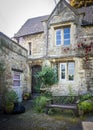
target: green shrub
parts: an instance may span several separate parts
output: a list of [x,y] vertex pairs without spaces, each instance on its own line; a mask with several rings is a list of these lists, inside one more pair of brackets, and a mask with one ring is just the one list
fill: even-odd
[[78,106],[79,110],[83,110],[85,112],[83,113],[88,113],[93,111],[93,102],[90,100],[85,100],[87,101],[82,101],[81,104],[80,102]]
[[56,72],[53,68],[49,67],[43,67],[42,70],[43,71],[41,71],[36,75],[35,76],[39,81],[39,82],[44,84],[42,85],[48,86],[52,85],[56,83],[57,83],[58,79],[57,81],[57,76]]
[[85,94],[80,96],[80,101],[88,100],[92,98],[92,94],[91,93],[87,93]]
[[48,98],[44,96],[40,96],[36,98],[34,102],[34,106],[36,111],[39,112],[44,112],[45,108],[45,106],[46,106],[49,99],[50,98]]
[[9,91],[8,90],[5,94],[4,99],[4,105],[8,105],[14,103],[18,101],[18,97],[15,91],[13,90]]
[[46,90],[43,94],[42,92],[42,96],[44,96],[48,98],[51,98],[52,97],[52,93],[50,91]]

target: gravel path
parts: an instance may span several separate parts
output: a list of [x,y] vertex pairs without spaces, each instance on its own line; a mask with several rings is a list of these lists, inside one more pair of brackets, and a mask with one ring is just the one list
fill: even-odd
[[[47,115],[43,113],[42,114],[38,114],[33,110],[32,105],[32,101],[30,100],[28,101],[23,103],[26,108],[26,112],[22,114],[14,115],[5,115],[1,113],[0,116],[0,130],[82,130],[82,126],[80,121],[82,121],[78,118],[74,117],[67,117],[60,115]],[[89,120],[93,121],[93,117],[89,118],[87,118],[88,122]]]

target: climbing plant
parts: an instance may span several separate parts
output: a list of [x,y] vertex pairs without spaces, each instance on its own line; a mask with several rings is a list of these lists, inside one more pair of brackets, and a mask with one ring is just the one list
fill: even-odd
[[88,43],[90,44],[86,44],[82,42],[80,43],[77,44],[77,45],[79,52],[81,50],[83,52],[86,63],[88,62],[89,58],[91,55],[91,54],[93,47],[93,42]]

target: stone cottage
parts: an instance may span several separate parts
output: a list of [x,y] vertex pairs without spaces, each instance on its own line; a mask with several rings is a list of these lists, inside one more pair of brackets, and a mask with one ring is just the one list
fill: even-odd
[[[0,33],[0,64],[2,63],[5,69],[5,78],[4,76],[5,81],[5,85],[8,89],[12,89],[17,92],[19,99],[19,101],[22,101],[22,95],[24,91],[26,91],[31,92],[30,81],[29,67],[27,63],[27,50],[15,42],[11,40],[11,39],[1,32]],[[1,83],[3,79],[2,80],[2,75],[0,75],[1,82],[0,83],[0,97],[2,97],[3,89],[4,86]]]
[[80,93],[84,93],[89,90],[91,89],[92,91],[93,81],[93,6],[84,7],[77,9],[76,9],[72,7],[64,0],[60,0],[50,15],[46,16],[36,17],[37,18],[28,19],[27,21],[15,35],[16,40],[24,47],[28,50],[28,61],[27,61],[30,66],[31,71],[32,75],[32,80],[31,84],[32,92],[36,92],[35,86],[36,86],[34,74],[41,70],[42,66],[47,65],[53,67],[57,70],[57,73],[59,81],[56,85],[52,86],[52,90],[53,94],[58,95],[63,95],[72,92],[76,94]]

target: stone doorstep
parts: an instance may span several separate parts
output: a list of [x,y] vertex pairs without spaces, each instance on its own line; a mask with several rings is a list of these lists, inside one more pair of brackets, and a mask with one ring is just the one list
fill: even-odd
[[83,130],[93,130],[93,122],[89,122],[85,121],[83,123],[82,121],[82,126]]

